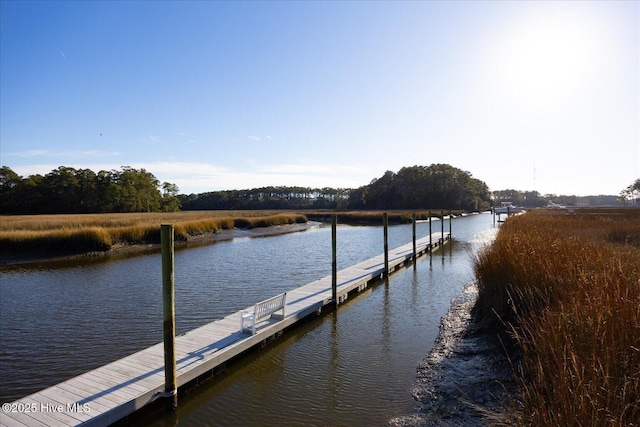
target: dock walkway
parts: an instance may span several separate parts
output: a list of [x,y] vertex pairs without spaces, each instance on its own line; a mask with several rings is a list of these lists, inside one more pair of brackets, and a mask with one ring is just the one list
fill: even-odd
[[[163,342],[8,404],[4,404],[0,413],[0,427],[46,426],[107,426],[125,418],[136,411],[160,398],[164,389],[164,353]],[[287,292],[285,316],[283,320],[266,319],[256,324],[256,335],[240,332],[240,314],[237,312],[176,337],[177,382],[179,388],[200,378],[210,376],[231,359],[274,336],[308,316],[321,312],[324,307],[332,304],[332,277],[330,275]],[[339,302],[345,301],[350,293],[364,290],[369,284],[382,278],[385,272],[384,253],[337,272],[337,293]],[[413,255],[413,241],[398,248],[388,251],[389,275],[411,262]],[[450,238],[449,233],[438,232],[416,241],[416,252],[418,257],[436,249]]]

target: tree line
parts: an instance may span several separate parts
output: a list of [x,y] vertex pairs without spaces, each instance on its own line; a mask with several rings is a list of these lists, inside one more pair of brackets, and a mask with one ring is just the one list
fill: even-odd
[[62,166],[45,175],[36,174],[23,178],[8,167],[2,166],[0,170],[0,213],[12,214],[97,213],[176,211],[180,210],[177,185],[166,182],[162,183],[152,174],[144,169],[135,169],[124,165],[121,170],[101,171],[96,173],[88,169],[78,169]]
[[490,194],[486,183],[472,177],[470,173],[445,164],[435,164],[430,166],[416,166],[403,168],[398,172],[387,171],[382,177],[372,180],[370,184],[354,189],[346,189],[295,187],[265,187],[247,190],[226,190],[178,196],[183,210],[219,209],[368,209],[372,210],[385,209],[419,209],[440,208],[470,210],[482,210],[490,207]]
[[277,209],[346,209],[349,203],[350,189],[319,188],[276,186],[242,190],[229,190],[208,192],[199,194],[180,195],[179,199],[183,210],[202,210],[233,209],[237,210],[264,209],[268,210]]
[[380,178],[374,180],[368,185],[355,190],[350,197],[353,208],[376,209],[413,209],[442,208],[473,211],[489,209],[491,197],[487,184],[482,181],[473,177],[471,173],[446,164],[433,164],[429,166],[419,166],[405,167],[396,173],[388,171]]
[[0,167],[0,214],[82,213],[135,212],[229,209],[243,210],[250,209],[421,209],[437,208],[472,210],[483,210],[489,208],[491,199],[487,185],[467,172],[446,164],[434,164],[429,166],[415,166],[402,168],[398,173],[388,171],[381,177],[372,180],[369,184],[356,189],[345,189],[274,186],[243,190],[228,190],[186,195],[179,195],[177,186],[168,182],[160,183],[154,175],[144,169],[138,170],[125,165],[119,170],[93,172],[88,169],[77,169],[61,166],[45,175],[33,175],[23,178],[6,166]]
[[[485,183],[467,172],[447,164],[433,164],[429,166],[404,167],[397,172],[388,171],[368,184],[355,189],[344,189],[274,186],[243,190],[226,190],[179,196],[176,184],[161,182],[149,171],[123,166],[120,170],[100,171],[96,173],[88,169],[77,169],[61,166],[45,175],[33,175],[23,178],[6,166],[0,167],[0,213],[7,214],[143,212],[190,210],[236,209],[240,210],[257,209],[363,209],[370,210],[393,209],[448,209],[474,211],[486,209],[503,201],[526,207],[542,207],[551,201],[565,205],[610,205],[618,203],[616,196],[590,196],[586,197],[546,195],[533,191],[501,190],[491,193]],[[620,193],[619,199],[637,203],[640,192],[640,179]]]

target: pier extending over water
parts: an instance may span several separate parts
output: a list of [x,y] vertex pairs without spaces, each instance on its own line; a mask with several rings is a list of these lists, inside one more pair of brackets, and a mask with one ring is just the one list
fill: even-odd
[[[175,346],[177,371],[177,385],[180,390],[192,387],[223,369],[226,363],[253,348],[262,345],[308,316],[316,315],[334,307],[336,302],[344,302],[351,293],[362,291],[375,282],[412,262],[414,254],[418,257],[436,249],[450,238],[450,234],[443,231],[402,246],[337,272],[336,299],[332,294],[332,274],[287,292],[285,315],[282,320],[265,319],[256,323],[256,335],[240,331],[240,312],[235,313],[188,332],[176,338]],[[163,342],[146,349],[11,403],[4,404],[0,421],[1,426],[68,425],[106,426],[126,418],[140,409],[163,401],[165,386]]]

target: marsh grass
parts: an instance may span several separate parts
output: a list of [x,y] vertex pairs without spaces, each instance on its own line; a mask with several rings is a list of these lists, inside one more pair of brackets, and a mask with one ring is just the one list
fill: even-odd
[[196,211],[175,213],[67,215],[19,216],[0,216],[0,254],[13,254],[57,253],[62,254],[107,251],[116,245],[155,244],[160,242],[160,223],[174,223],[175,241],[186,242],[197,236],[218,232],[225,229],[266,227],[271,226],[306,222],[307,218],[303,214],[269,211]]
[[[175,241],[180,242],[187,242],[199,236],[235,228],[248,229],[307,222],[308,218],[320,220],[330,220],[332,214],[336,214],[340,223],[367,224],[382,224],[382,211],[309,211],[299,212],[256,210],[244,211],[187,211],[171,213],[127,213],[105,214],[53,215],[32,215],[0,216],[0,255],[63,254],[107,251],[116,245],[157,244],[160,240],[160,223],[174,223]],[[410,223],[412,211],[391,211],[388,218],[391,224]],[[417,219],[428,219],[429,211],[416,212]],[[440,210],[431,210],[432,217],[440,216]],[[463,211],[453,211],[453,215],[458,215]]]
[[637,241],[640,231],[640,210],[627,210],[620,212],[577,212],[574,216],[561,212],[536,211],[506,220],[493,245],[478,254],[474,267],[479,286],[479,295],[474,311],[484,325],[502,331],[510,337],[521,359],[517,374],[520,390],[520,402],[503,414],[505,425],[548,426],[578,425],[591,426],[631,426],[640,423],[640,248]]
[[296,223],[303,223],[307,222],[307,216],[300,214],[278,214],[265,217],[243,217],[234,219],[233,226],[237,228],[245,228],[247,229],[280,225],[284,225]]

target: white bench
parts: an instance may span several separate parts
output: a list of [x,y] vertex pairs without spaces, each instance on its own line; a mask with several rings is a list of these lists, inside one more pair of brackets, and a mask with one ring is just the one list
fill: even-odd
[[[256,322],[263,318],[270,317],[280,320],[284,319],[285,313],[286,292],[255,304],[253,311],[241,311],[241,326],[240,331],[250,330],[253,335],[256,331],[255,327]],[[273,314],[280,310],[282,310],[282,314]],[[247,327],[245,327],[245,322],[247,323]]]

